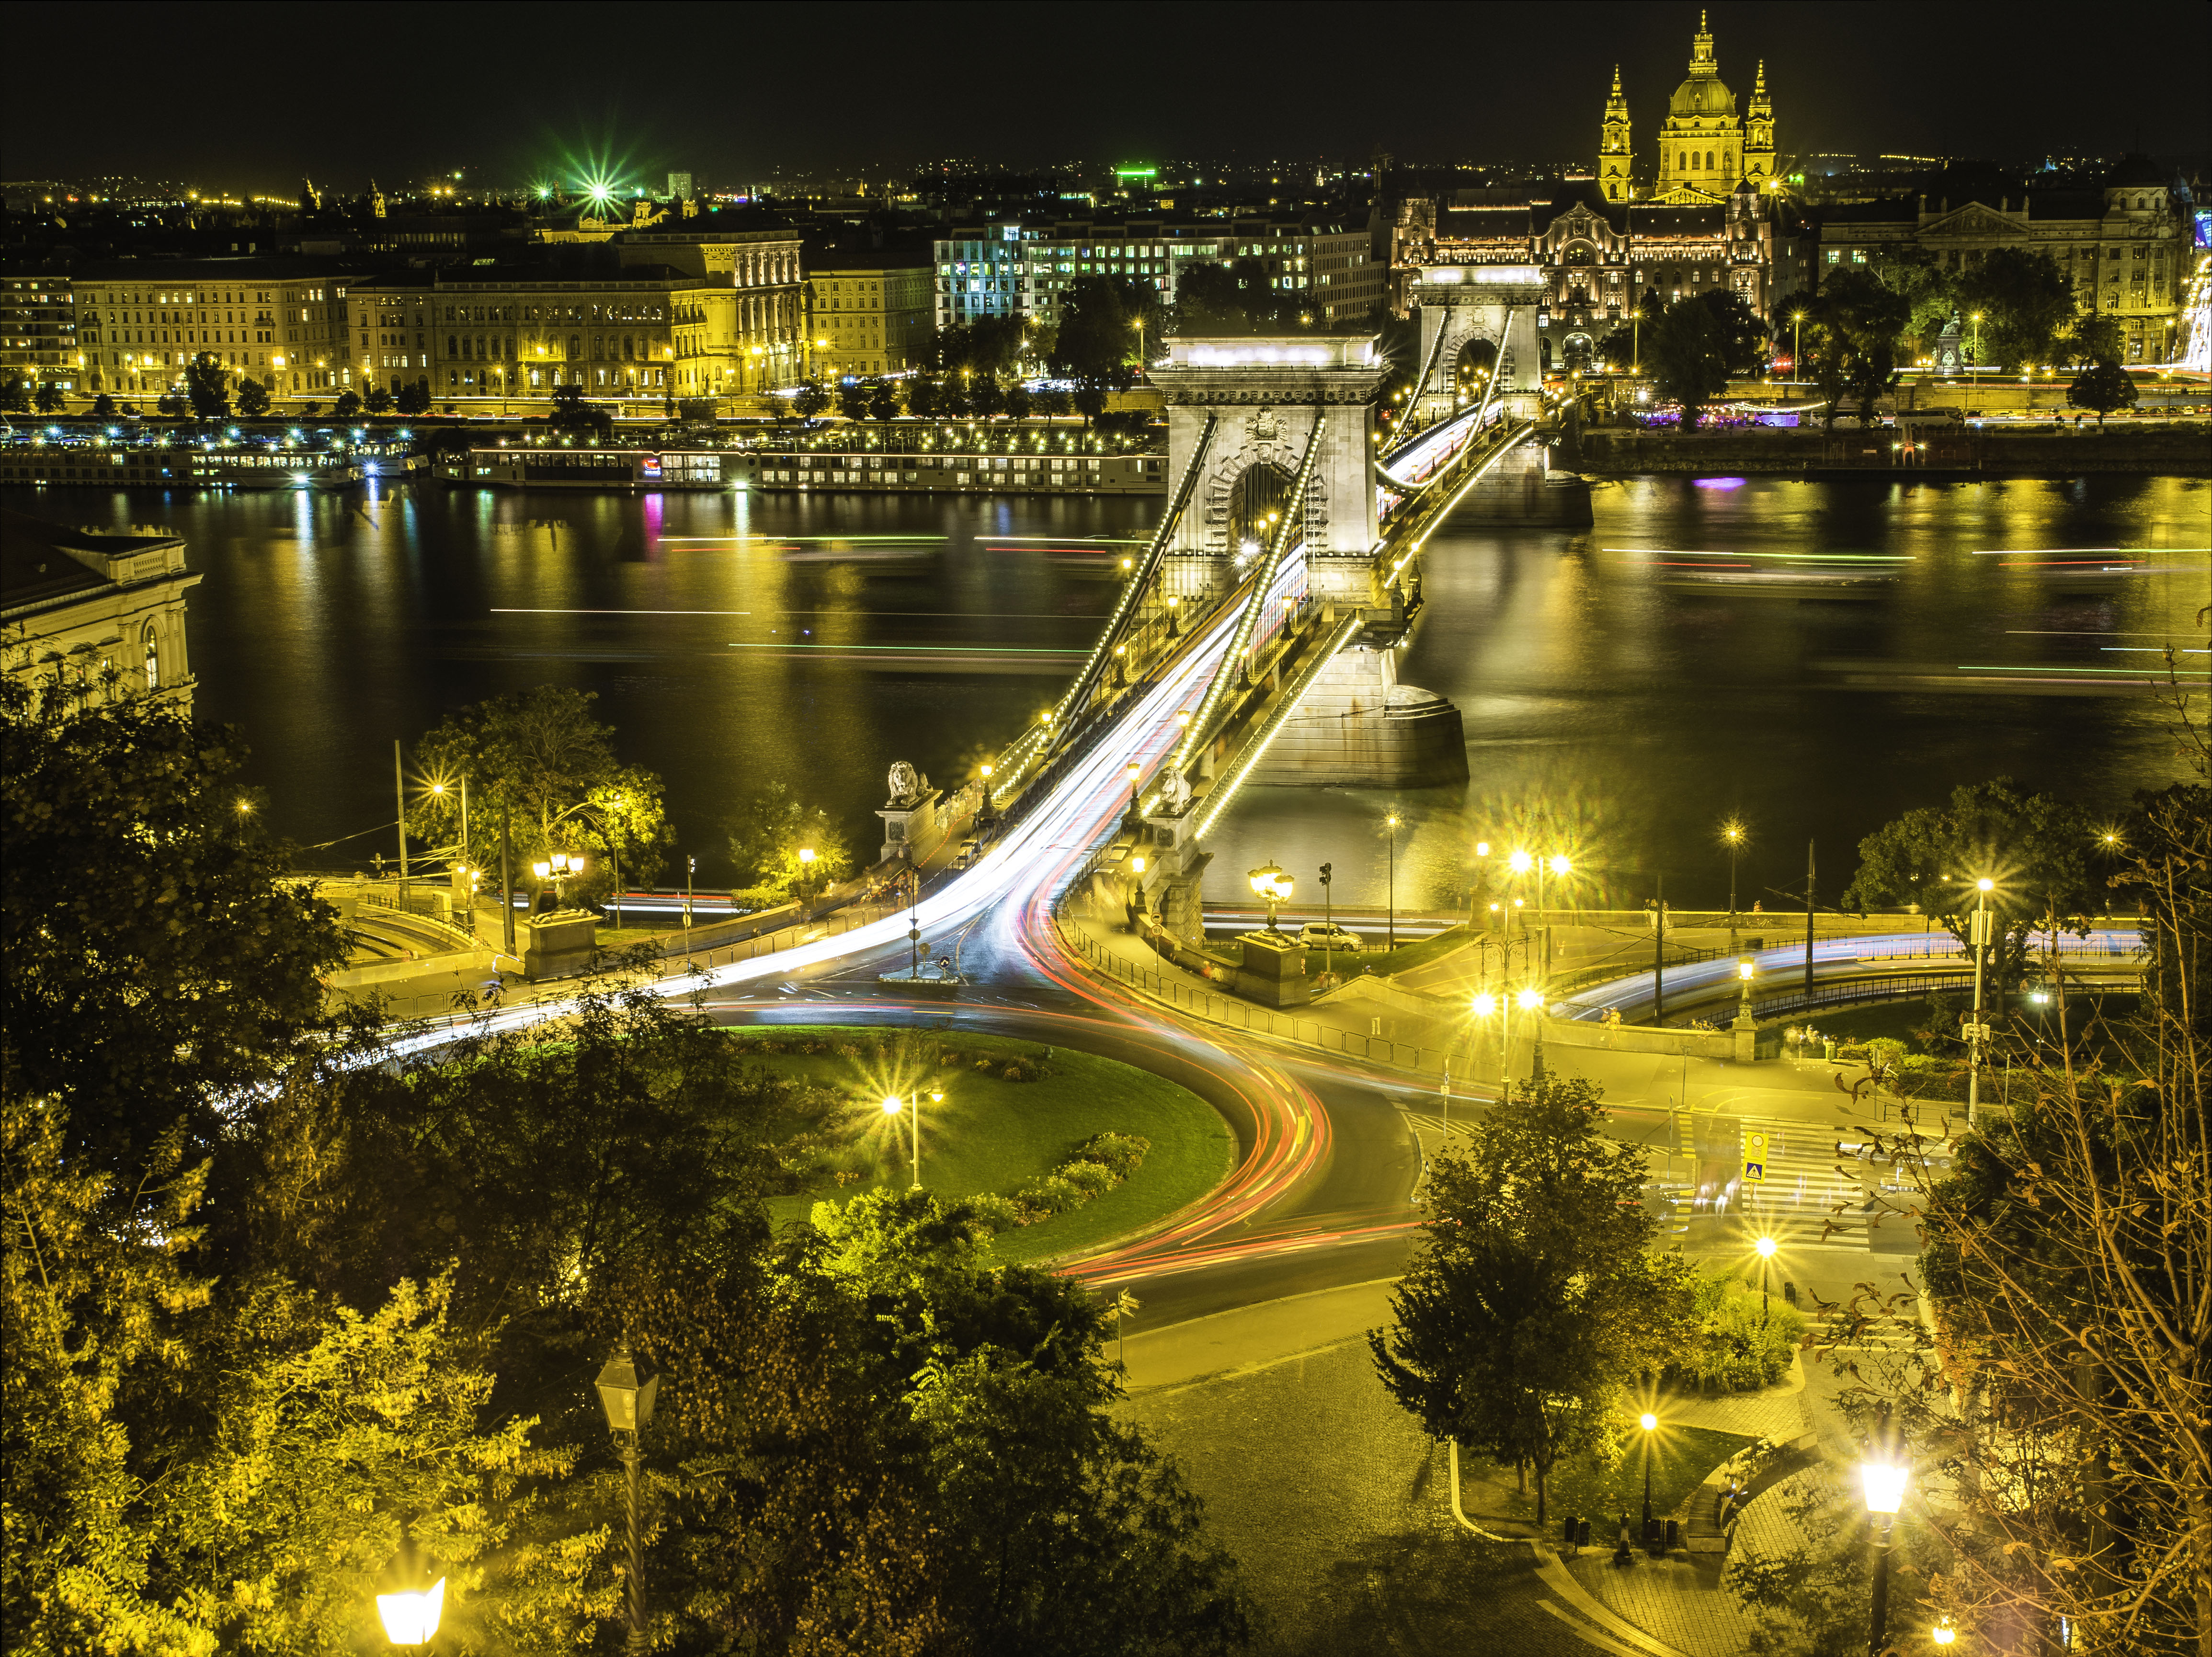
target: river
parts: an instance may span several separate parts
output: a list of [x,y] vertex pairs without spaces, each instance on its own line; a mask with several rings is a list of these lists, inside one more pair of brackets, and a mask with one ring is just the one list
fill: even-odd
[[[1663,872],[1670,901],[1717,905],[1728,891],[1720,820],[1742,819],[1741,902],[1802,887],[1807,839],[1818,838],[1823,892],[1839,891],[1861,835],[1961,782],[2005,774],[2110,811],[2180,775],[2164,706],[2119,681],[2172,640],[2203,682],[2205,635],[2191,618],[2212,597],[2212,487],[2200,480],[2115,478],[1966,484],[1751,479],[1735,488],[1656,477],[1599,487],[1590,532],[1445,527],[1430,544],[1425,609],[1400,676],[1451,698],[1464,712],[1472,780],[1462,789],[1250,789],[1215,834],[1209,896],[1238,896],[1248,868],[1277,860],[1310,896],[1316,865],[1334,863],[1338,901],[1381,904],[1390,885],[1386,815],[1397,811],[1397,900],[1427,907],[1464,894],[1478,839],[1570,855],[1572,902],[1640,903]],[[1120,558],[1152,525],[1158,500],[686,494],[646,496],[469,492],[425,483],[360,496],[0,490],[6,505],[63,523],[168,525],[205,576],[188,601],[198,715],[243,727],[274,831],[307,846],[317,868],[388,851],[392,809],[392,748],[470,701],[550,681],[592,691],[624,758],[662,776],[682,850],[699,856],[702,886],[729,880],[723,820],[753,790],[775,779],[836,814],[865,857],[895,759],[955,784],[1050,703],[1074,669],[1115,594]],[[1804,554],[1874,579],[1857,589],[1802,587]],[[2081,579],[2124,556],[2124,575]]]

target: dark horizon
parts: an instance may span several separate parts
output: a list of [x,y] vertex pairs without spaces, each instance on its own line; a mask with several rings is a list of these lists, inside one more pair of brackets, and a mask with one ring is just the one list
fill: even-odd
[[[679,28],[608,32],[605,9],[559,3],[516,10],[468,0],[454,5],[345,10],[97,4],[18,17],[16,62],[58,69],[16,79],[0,122],[9,178],[166,177],[200,188],[289,192],[303,174],[342,193],[462,170],[465,186],[503,190],[599,171],[618,182],[658,183],[672,169],[720,189],[787,173],[899,176],[948,157],[1012,169],[1184,160],[1360,167],[1378,145],[1405,162],[1554,163],[1593,158],[1613,66],[1620,64],[1642,163],[1686,64],[1700,7],[1666,3],[1460,7],[1419,3],[1089,9],[975,5],[948,10],[870,3],[677,11]],[[2158,51],[2085,52],[2077,9],[2056,6],[1760,5],[1730,0],[1708,11],[1722,77],[1743,103],[1763,59],[1784,154],[1832,152],[1998,159],[2142,151],[2200,162],[2212,145],[2200,67],[2212,54],[2212,7],[2166,0],[2130,9],[2126,37]],[[238,89],[237,58],[274,27],[285,55],[333,89],[264,96]],[[1457,88],[1432,68],[1440,49],[1466,65]],[[853,64],[872,57],[884,78],[857,79]],[[1337,84],[1309,86],[1317,60]]]

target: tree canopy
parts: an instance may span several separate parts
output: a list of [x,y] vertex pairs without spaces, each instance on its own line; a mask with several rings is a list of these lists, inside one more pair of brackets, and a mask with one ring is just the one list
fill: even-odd
[[1694,295],[1669,305],[1643,344],[1643,357],[1661,398],[1680,404],[1681,429],[1693,430],[1706,403],[1727,390],[1727,342],[1712,309]]
[[1393,1297],[1395,1325],[1370,1332],[1369,1342],[1383,1385],[1434,1438],[1455,1438],[1503,1460],[1530,1462],[1538,1476],[1538,1522],[1544,1520],[1550,1471],[1560,1456],[1606,1443],[1620,1429],[1619,1390],[1641,1370],[1660,1368],[1685,1347],[1696,1325],[1695,1282],[1680,1258],[1653,1252],[1657,1222],[1644,1208],[1644,1153],[1605,1136],[1599,1090],[1585,1079],[1547,1077],[1516,1091],[1477,1122],[1466,1143],[1434,1159],[1422,1199],[1423,1236],[1416,1258]]
[[2100,428],[2110,411],[2135,405],[2140,394],[2133,377],[2114,362],[2101,362],[2077,375],[2067,392],[2069,405],[2095,411]]

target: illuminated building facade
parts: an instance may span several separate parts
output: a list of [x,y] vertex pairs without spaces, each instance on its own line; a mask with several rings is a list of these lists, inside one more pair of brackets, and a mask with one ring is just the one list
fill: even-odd
[[1056,326],[1060,297],[1085,277],[1108,275],[1150,283],[1159,289],[1164,305],[1176,302],[1181,270],[1192,261],[1226,264],[1247,258],[1260,260],[1272,288],[1308,299],[1321,323],[1366,321],[1386,301],[1390,271],[1373,256],[1370,232],[1364,227],[1254,220],[1200,225],[1146,220],[1121,222],[1071,222],[994,224],[969,238],[941,240],[935,244],[937,326],[942,328],[992,315],[1016,315]]
[[41,271],[8,276],[0,284],[0,382],[22,381],[33,387],[51,384],[65,392],[74,391],[83,376],[76,334],[76,310],[71,282],[66,275]]
[[590,400],[667,399],[672,394],[678,295],[694,285],[690,275],[666,266],[621,266],[607,274],[529,266],[509,271],[459,266],[450,277],[441,273],[429,296],[430,395],[439,404],[496,399],[504,406],[536,399],[549,405],[554,387],[578,386]]
[[1608,199],[1601,180],[1570,181],[1546,198],[1532,198],[1527,190],[1493,188],[1462,191],[1449,198],[1411,199],[1401,204],[1394,262],[1401,269],[1425,270],[1459,265],[1535,266],[1540,273],[1542,295],[1536,320],[1540,355],[1545,369],[1586,367],[1600,341],[1650,293],[1667,303],[1716,289],[1735,293],[1758,315],[1771,321],[1792,292],[1807,284],[1812,253],[1809,241],[1778,227],[1771,204],[1746,181],[1717,205],[1619,202]]
[[328,397],[351,382],[348,340],[339,319],[347,277],[334,263],[248,259],[132,262],[81,267],[73,280],[77,349],[84,356],[84,393],[154,397],[183,384],[185,364],[204,350],[237,378],[252,377],[277,397]]
[[830,265],[810,273],[807,282],[811,336],[818,342],[813,349],[814,372],[828,378],[895,373],[921,366],[933,334],[933,271],[918,253],[889,253],[874,258],[847,253],[831,255]]
[[2142,155],[2130,155],[2089,185],[1995,192],[1994,201],[1919,196],[1833,207],[1823,216],[1819,254],[1822,271],[1869,264],[1884,256],[1917,249],[1948,271],[1968,273],[1996,247],[2048,253],[2067,277],[2080,310],[2113,316],[2120,328],[2125,362],[2172,362],[2184,350],[2185,321],[2195,264],[2193,203],[2185,186]]
[[203,577],[186,571],[185,541],[163,532],[136,528],[124,533],[66,528],[11,511],[0,511],[0,670],[21,682],[63,683],[86,698],[155,696],[189,711],[192,688],[185,627],[185,593]]

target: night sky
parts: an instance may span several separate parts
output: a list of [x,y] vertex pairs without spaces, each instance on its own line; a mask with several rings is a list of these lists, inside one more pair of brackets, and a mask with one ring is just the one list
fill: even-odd
[[[1011,166],[1188,158],[1360,163],[1378,142],[1404,161],[1589,161],[1613,63],[1621,63],[1642,163],[1686,63],[1699,8],[1676,3],[1085,5],[81,5],[13,8],[3,163],[9,180],[122,174],[289,194],[302,172],[341,192],[465,168],[471,182],[502,187],[578,174],[589,157],[605,158],[618,178],[653,181],[673,168],[722,188],[787,169],[883,174],[950,155]],[[2128,5],[1723,3],[1710,7],[1722,76],[1742,102],[1764,57],[1784,150],[1975,155],[2005,160],[2134,148],[2197,162],[2212,148],[2204,65],[2212,59],[2212,8],[2197,0],[2132,0]]]

